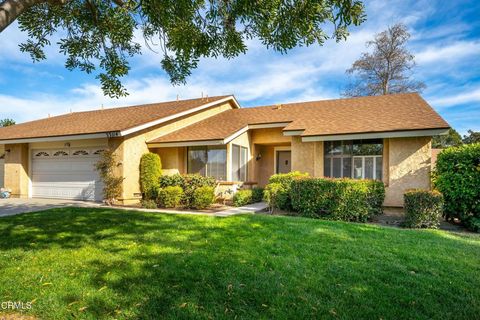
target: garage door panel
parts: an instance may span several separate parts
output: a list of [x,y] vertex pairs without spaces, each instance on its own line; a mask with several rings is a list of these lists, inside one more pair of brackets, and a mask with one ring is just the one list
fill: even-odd
[[[101,200],[103,185],[100,181],[98,174],[93,167],[98,160],[100,155],[84,154],[79,154],[73,155],[73,152],[60,152],[53,150],[41,150],[34,152],[32,164],[32,193],[33,197],[85,200]],[[49,155],[62,154],[62,156],[55,157],[40,156],[42,157],[35,156],[43,152]]]

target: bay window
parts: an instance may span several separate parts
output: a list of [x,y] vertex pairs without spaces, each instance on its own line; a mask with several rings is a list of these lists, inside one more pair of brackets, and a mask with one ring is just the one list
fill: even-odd
[[240,146],[233,144],[232,147],[232,181],[247,181],[247,170],[248,154],[248,150],[246,147]]
[[337,178],[344,177],[359,179],[375,179],[382,180],[383,150],[383,143],[381,139],[371,139],[369,140],[329,141],[324,142],[324,176]]
[[196,173],[205,176],[209,176],[221,181],[226,181],[226,163],[227,159],[225,146],[201,146],[197,147],[188,147],[187,156],[187,173]]

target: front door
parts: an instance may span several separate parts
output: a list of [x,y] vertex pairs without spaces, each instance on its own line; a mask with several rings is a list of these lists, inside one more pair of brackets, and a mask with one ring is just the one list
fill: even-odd
[[291,170],[291,151],[277,151],[276,168],[276,173],[289,173]]

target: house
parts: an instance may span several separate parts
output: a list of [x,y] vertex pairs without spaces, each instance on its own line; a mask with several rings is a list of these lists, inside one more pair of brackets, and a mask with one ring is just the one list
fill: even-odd
[[11,189],[14,196],[96,200],[102,199],[102,186],[93,167],[103,150],[107,148],[114,150],[120,163],[116,171],[124,178],[121,204],[137,203],[141,198],[139,183],[139,163],[142,155],[148,151],[160,154],[164,174],[183,173],[196,173],[212,176],[225,185],[240,182],[264,186],[272,174],[298,170],[316,176],[366,178],[383,180],[386,186],[386,206],[403,206],[403,191],[410,188],[430,188],[431,136],[448,132],[449,126],[417,93],[282,104],[242,109],[234,96],[221,96],[84,112],[76,112],[20,124],[0,129],[0,162],[1,184]]

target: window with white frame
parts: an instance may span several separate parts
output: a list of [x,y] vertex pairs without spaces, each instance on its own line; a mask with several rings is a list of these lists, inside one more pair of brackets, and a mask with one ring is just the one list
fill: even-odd
[[199,146],[197,147],[188,147],[187,156],[187,169],[188,173],[196,173],[205,176],[209,176],[221,181],[226,181],[226,163],[227,159],[226,154],[226,146]]
[[247,181],[247,175],[248,153],[248,149],[245,147],[233,144],[232,147],[232,181]]
[[359,179],[375,179],[382,180],[383,152],[383,141],[380,139],[371,139],[369,140],[330,141],[324,142],[324,175],[327,177],[349,177]]

